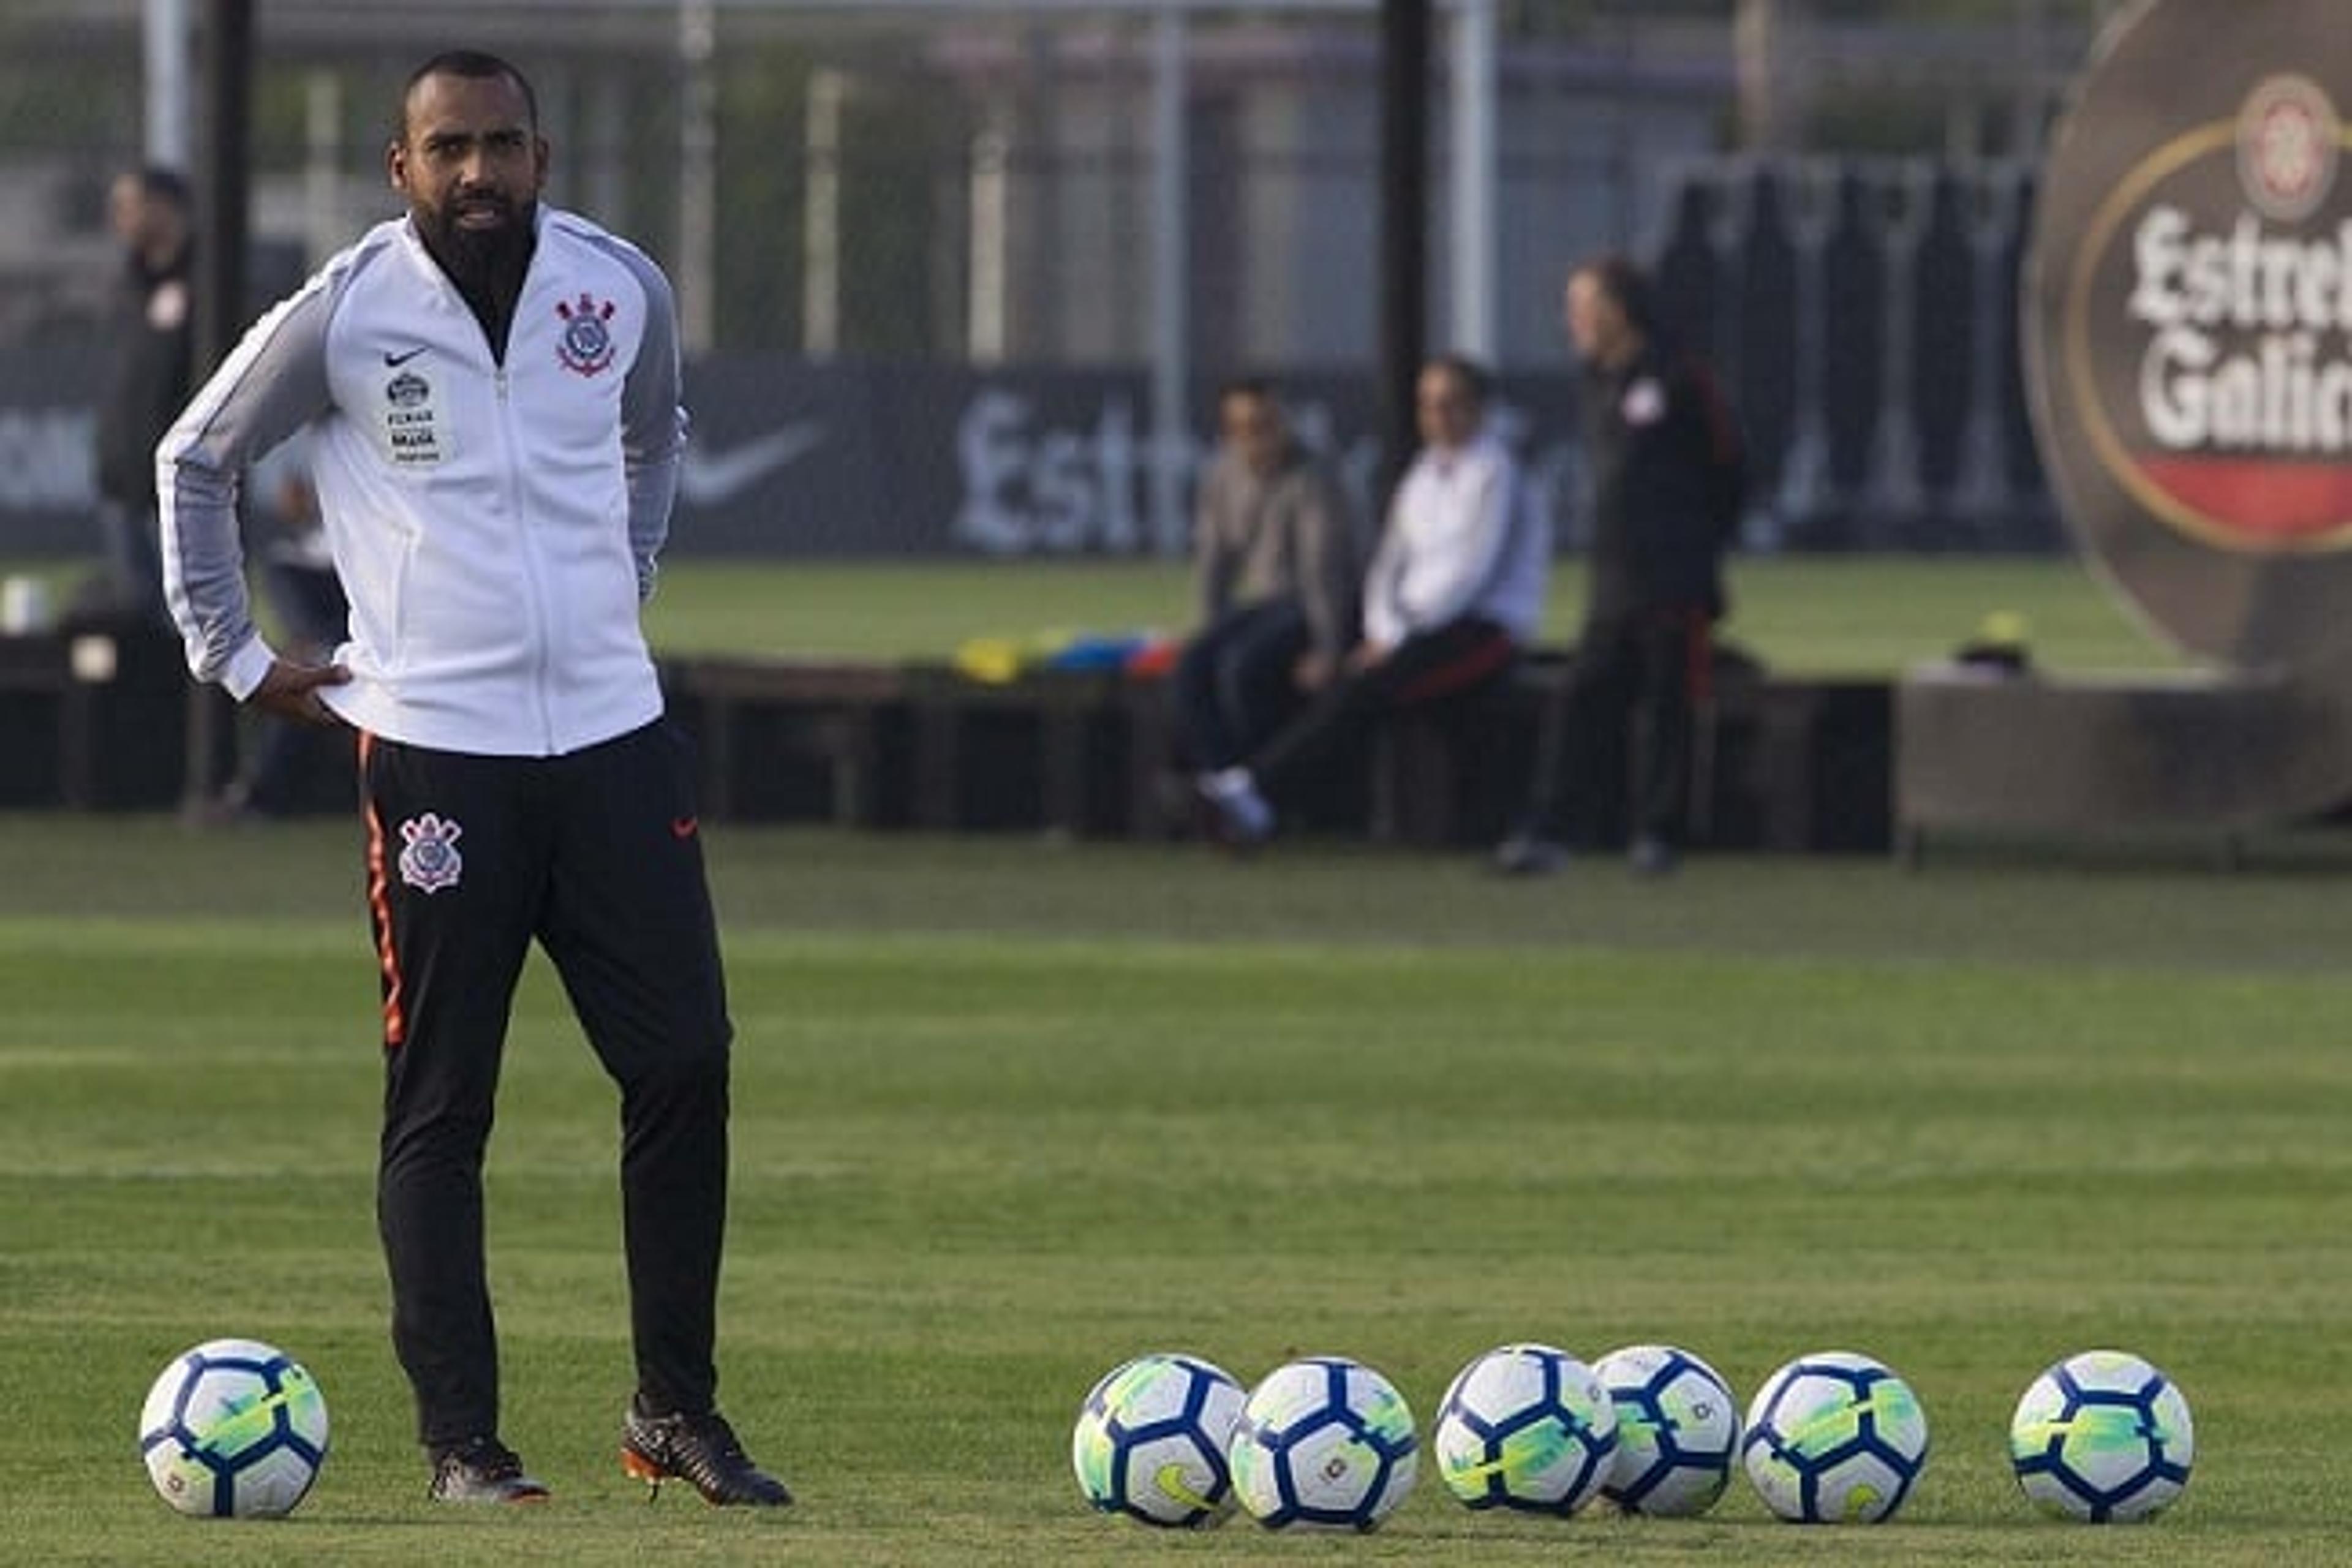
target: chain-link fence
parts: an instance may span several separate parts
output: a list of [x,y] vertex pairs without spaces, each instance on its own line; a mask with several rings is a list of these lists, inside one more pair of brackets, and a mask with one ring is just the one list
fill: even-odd
[[[1086,449],[1037,459],[1108,484],[1099,453],[1129,445],[1150,527],[1045,530],[1087,549],[1164,547],[1172,536],[1164,475],[1188,475],[1213,382],[1244,368],[1339,386],[1370,374],[1377,342],[1379,29],[1371,0],[1290,0],[1227,7],[884,1],[862,5],[750,0],[487,0],[371,5],[349,0],[258,5],[250,182],[256,307],[397,205],[381,166],[402,79],[420,57],[457,41],[505,53],[532,76],[554,158],[550,196],[641,241],[677,279],[690,350],[738,391],[697,413],[706,436],[759,435],[854,382],[876,409],[864,458],[878,473],[925,466],[969,500],[971,409],[992,374],[1041,409],[1066,397],[1037,378],[1082,374],[1126,401],[1071,413]],[[1743,91],[1729,4],[1502,4],[1479,247],[1460,242],[1462,85],[1452,7],[1441,4],[1432,70],[1431,344],[1461,343],[1464,300],[1484,301],[1488,355],[1528,387],[1528,407],[1559,408],[1559,277],[1573,258],[1609,247],[1659,258],[1674,240],[1683,191],[1732,138]],[[0,15],[0,552],[55,545],[88,489],[85,443],[98,321],[117,263],[101,211],[109,175],[140,160],[148,100],[138,2],[13,0]],[[1862,89],[1897,88],[1903,114],[1941,116],[1927,135],[1954,143],[2031,135],[2094,6],[2019,4],[1960,31],[1839,30],[1846,7],[1824,5],[1820,55]],[[829,506],[822,548],[857,551],[883,539],[960,541],[950,521],[858,518]],[[703,533],[751,548],[809,532],[770,525],[779,497],[750,491],[760,513]],[[1181,408],[1160,409],[1173,320]],[[1813,112],[1822,125],[1855,114],[1852,92]],[[1463,264],[1485,250],[1492,275],[1473,280]],[[931,428],[903,423],[936,405]]]
[[[508,53],[532,74],[556,156],[551,195],[636,237],[671,267],[714,342],[806,353],[1090,363],[1129,362],[1147,347],[1155,17],[1139,7],[1040,9],[940,2],[933,5],[717,7],[708,58],[682,40],[678,5],[481,7],[466,37]],[[1276,4],[1189,19],[1181,64],[1192,347],[1202,362],[1358,363],[1375,338],[1370,279],[1376,206],[1377,35],[1370,5]],[[1595,242],[1632,243],[1656,216],[1656,161],[1714,147],[1724,121],[1728,69],[1719,41],[1696,29],[1635,45],[1610,31],[1509,39],[1500,85],[1498,299],[1534,297],[1523,329],[1501,334],[1538,359],[1556,356],[1549,300],[1515,278]],[[105,275],[101,193],[108,174],[142,155],[142,61],[134,5],[37,10],[0,24],[0,170],[6,171],[0,246],[6,333],[88,309]],[[381,149],[404,70],[456,32],[446,5],[381,14],[331,4],[259,7],[251,174],[256,240],[267,279],[317,259],[394,205],[381,174]],[[696,198],[711,204],[707,255],[698,247]],[[1444,116],[1432,158],[1445,201]],[[1446,92],[1443,27],[1432,90]],[[548,18],[527,31],[506,14],[520,9]]]

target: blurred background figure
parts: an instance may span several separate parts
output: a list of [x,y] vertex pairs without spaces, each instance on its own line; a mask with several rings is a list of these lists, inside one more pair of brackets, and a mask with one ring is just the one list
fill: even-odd
[[1301,714],[1236,765],[1201,771],[1195,784],[1224,842],[1240,847],[1262,842],[1274,831],[1276,805],[1286,804],[1339,749],[1382,714],[1404,707],[1458,699],[1506,672],[1537,632],[1545,598],[1549,556],[1549,522],[1511,455],[1486,421],[1492,379],[1484,367],[1460,355],[1428,360],[1416,379],[1414,418],[1423,445],[1397,489],[1364,584],[1363,637],[1348,654],[1339,673]]
[[[251,469],[244,491],[250,504],[249,530],[258,535],[255,553],[261,564],[261,591],[287,656],[308,665],[327,665],[346,636],[348,606],[326,538],[310,466],[309,436],[299,432],[275,448]],[[214,823],[263,821],[292,815],[302,805],[305,781],[330,752],[348,758],[352,742],[345,731],[301,725],[266,712],[256,717],[247,763],[207,815]]]
[[1636,872],[1654,876],[1675,869],[1689,802],[1693,707],[1712,669],[1712,626],[1726,609],[1720,559],[1737,530],[1745,487],[1741,442],[1731,413],[1710,369],[1667,329],[1651,280],[1629,259],[1612,253],[1578,266],[1565,287],[1566,328],[1582,367],[1580,409],[1590,483],[1590,591],[1569,677],[1544,719],[1526,818],[1496,853],[1497,868],[1515,875],[1550,872],[1566,864],[1568,837],[1591,837],[1610,776],[1633,742],[1630,862]]
[[1172,685],[1179,748],[1188,770],[1219,769],[1237,763],[1331,681],[1356,639],[1360,565],[1349,504],[1334,476],[1297,441],[1269,381],[1249,377],[1227,384],[1218,400],[1220,447],[1198,490],[1192,543],[1201,625],[1177,663]]
[[168,169],[152,166],[121,174],[109,189],[109,223],[123,251],[123,266],[108,320],[108,365],[98,420],[99,518],[105,554],[104,569],[77,608],[88,613],[163,621],[154,454],[156,445],[191,392],[193,369],[193,234],[189,187],[183,176]]

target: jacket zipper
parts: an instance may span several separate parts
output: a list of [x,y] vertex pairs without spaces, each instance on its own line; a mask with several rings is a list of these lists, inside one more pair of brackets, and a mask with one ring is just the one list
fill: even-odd
[[506,464],[508,497],[529,589],[534,632],[531,689],[541,736],[541,753],[552,755],[556,749],[556,738],[548,688],[550,645],[553,630],[545,577],[532,520],[525,507],[522,466],[525,451],[515,425],[509,371],[502,360],[495,367],[494,383],[501,432],[508,451]]

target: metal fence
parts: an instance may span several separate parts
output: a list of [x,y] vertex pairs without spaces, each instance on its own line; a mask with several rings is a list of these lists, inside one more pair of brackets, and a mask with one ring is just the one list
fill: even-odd
[[[718,6],[707,48],[684,45],[677,5],[483,5],[467,37],[509,54],[533,76],[556,156],[550,195],[639,239],[673,270],[697,344],[835,355],[1096,364],[1130,363],[1148,347],[1159,60],[1155,17],[1136,8],[938,4],[815,7]],[[1370,357],[1378,40],[1365,4],[1276,0],[1185,22],[1178,86],[1191,351],[1201,363],[1353,363]],[[1719,140],[1730,71],[1720,45],[1691,34],[1635,49],[1610,35],[1513,41],[1501,68],[1495,159],[1505,358],[1557,359],[1549,301],[1533,279],[1591,243],[1631,241],[1658,216],[1660,160],[1707,151]],[[118,2],[0,17],[1,335],[89,310],[104,273],[101,193],[108,175],[142,156],[142,63],[134,6]],[[392,205],[380,155],[404,73],[457,33],[440,5],[378,16],[323,0],[260,7],[250,180],[257,240],[269,278],[320,258]],[[1432,153],[1441,204],[1451,200],[1446,119]],[[1439,233],[1431,258],[1443,279],[1453,248]],[[1439,60],[1431,92],[1450,99],[1448,66]]]
[[[1335,0],[1184,11],[1177,93],[1182,229],[1171,257],[1158,178],[1169,123],[1165,16],[1107,4],[677,4],[287,0],[259,5],[252,169],[255,308],[394,205],[381,163],[400,82],[418,58],[459,37],[512,57],[532,75],[555,155],[551,196],[641,240],[678,279],[690,345],[735,387],[751,363],[780,408],[816,384],[908,387],[926,366],[971,386],[1102,385],[1175,410],[1136,411],[1144,479],[1145,526],[1072,532],[1085,549],[1164,548],[1181,532],[1174,499],[1207,430],[1202,388],[1243,367],[1338,387],[1371,371],[1376,343],[1378,45],[1367,5]],[[1739,387],[1766,473],[1758,542],[1841,545],[2042,544],[2051,535],[2000,331],[2019,237],[2016,165],[1822,162],[1768,166],[1719,161],[1738,89],[1727,29],[1627,1],[1576,8],[1578,25],[1514,33],[1496,61],[1486,227],[1474,248],[1447,228],[1462,192],[1458,71],[1433,69],[1432,345],[1460,342],[1465,252],[1490,254],[1488,353],[1549,416],[1566,395],[1558,281],[1570,260],[1607,246],[1658,259]],[[116,263],[101,221],[106,179],[142,155],[140,5],[15,1],[0,14],[0,553],[60,546],[89,491],[86,453],[97,320]],[[910,403],[942,409],[935,428],[883,422],[868,461],[935,466],[948,495],[973,393]],[[971,549],[970,530],[833,516],[824,549],[883,551],[915,536]],[[1171,268],[1182,282],[1172,397],[1160,283]],[[740,519],[717,531],[734,549],[799,536]],[[1099,398],[1079,424],[1103,428]]]

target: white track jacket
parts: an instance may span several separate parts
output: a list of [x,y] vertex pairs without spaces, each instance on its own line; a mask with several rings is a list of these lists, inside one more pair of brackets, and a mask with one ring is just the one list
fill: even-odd
[[325,531],[352,608],[349,639],[334,655],[353,678],[318,695],[355,728],[419,747],[488,755],[558,756],[625,733],[659,716],[663,700],[637,616],[667,532],[685,433],[673,295],[658,267],[635,248],[583,219],[540,205],[536,245],[500,365],[478,319],[404,219],[380,224],[256,323],[167,434],[156,451],[167,598],[194,674],[247,698],[275,657],[252,625],[236,520],[238,479],[247,465],[307,426]]
[[1367,638],[1387,647],[1466,616],[1476,616],[1500,626],[1517,643],[1530,643],[1537,635],[1544,604],[1549,559],[1549,519],[1507,448],[1492,434],[1483,434],[1454,452],[1423,448],[1398,486],[1365,585],[1364,621]]

